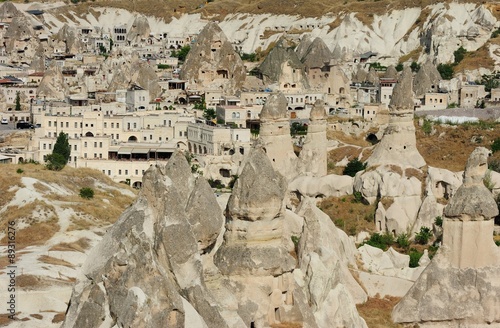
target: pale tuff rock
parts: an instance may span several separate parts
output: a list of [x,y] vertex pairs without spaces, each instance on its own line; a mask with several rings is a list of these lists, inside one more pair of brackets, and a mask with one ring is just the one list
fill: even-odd
[[236,183],[226,210],[226,230],[223,238],[219,235],[222,212],[217,205],[214,194],[202,177],[194,178],[185,157],[180,153],[175,153],[166,167],[152,166],[145,174],[141,191],[135,203],[127,209],[89,256],[82,269],[84,274],[74,289],[63,328],[73,327],[84,328],[107,326],[140,327],[177,327],[182,328],[205,327],[268,327],[273,324],[297,322],[306,327],[366,327],[365,322],[356,311],[355,302],[366,302],[366,295],[350,273],[347,266],[356,267],[356,248],[347,235],[335,227],[329,217],[315,206],[312,199],[304,200],[297,213],[284,209],[286,194],[286,180],[273,167],[262,149],[256,148],[249,154],[240,177]]
[[221,89],[228,94],[233,94],[240,89],[244,82],[246,77],[246,72],[245,67],[240,57],[235,51],[232,45],[216,22],[209,22],[198,35],[195,43],[192,47],[187,56],[181,72],[181,78],[188,80],[191,84],[206,88],[210,86]]
[[23,13],[17,9],[15,5],[12,2],[8,1],[7,2],[3,2],[0,6],[0,17],[1,21],[8,21],[8,19],[16,17],[19,17],[23,16]]
[[428,59],[421,67],[415,75],[413,82],[413,89],[416,97],[420,98],[424,97],[426,93],[431,92],[438,92],[438,87],[441,77],[435,65]]
[[473,327],[500,326],[500,320],[500,249],[493,243],[493,216],[497,215],[498,211],[492,195],[482,183],[487,165],[488,149],[476,148],[469,158],[464,175],[464,183],[457,191],[444,211],[445,216],[443,224],[443,245],[426,269],[408,293],[395,308],[392,315],[395,322],[404,323],[415,323],[424,327],[450,327],[459,325]]
[[388,66],[384,75],[385,78],[397,79],[399,75],[398,71],[396,69],[393,65],[389,65],[391,66]]
[[32,61],[31,60],[30,68],[36,72],[45,72],[45,54],[43,45],[40,44],[37,49]]
[[263,77],[264,84],[270,84],[279,83],[286,80],[286,83],[296,84],[298,89],[309,89],[309,84],[305,72],[304,67],[297,54],[288,44],[286,40],[282,38],[278,42],[275,47],[271,50],[259,67],[259,70]]
[[274,168],[288,179],[289,181],[298,175],[297,169],[298,159],[293,150],[293,145],[290,133],[290,124],[287,111],[287,101],[285,97],[282,93],[270,95],[262,109],[260,116],[261,123],[259,137],[259,143],[264,149],[267,155],[271,161]]
[[352,82],[361,83],[366,82],[367,76],[368,76],[368,72],[365,70],[363,68],[359,63],[358,65],[355,72],[352,77]]
[[[327,63],[329,63],[332,58],[332,54],[327,46],[321,38],[317,37],[311,43],[307,48],[304,54],[299,57],[302,62],[306,68],[322,68]],[[300,53],[297,51],[298,55]]]
[[318,99],[311,110],[309,123],[307,133],[300,155],[299,159],[303,168],[301,169],[302,173],[308,173],[318,177],[325,176],[327,173],[327,140],[326,129],[327,131],[326,111],[322,100]]
[[[121,217],[92,252],[83,269],[85,276],[75,287],[63,327],[99,327],[103,320],[111,326],[115,324],[119,326],[186,327],[191,323],[195,322],[208,327],[228,327],[205,286],[195,233],[190,223],[197,218],[189,218],[182,203],[173,181],[157,167],[151,167],[145,174],[143,188],[136,202]],[[216,219],[220,213],[219,209],[216,213],[207,213],[206,219]],[[181,167],[170,172],[186,176]],[[215,198],[211,191],[204,196]]]
[[353,194],[353,177],[345,175],[340,176],[331,174],[333,175],[329,175],[318,177],[304,176],[302,175],[293,180],[289,185],[289,190],[300,195],[314,198],[319,197],[339,197]]
[[313,39],[311,35],[309,34],[304,34],[298,45],[295,50],[299,59],[301,59],[305,57],[313,41]]
[[380,80],[378,74],[373,67],[369,70],[367,77],[366,75],[366,82],[370,83],[375,86],[379,86],[380,84]]
[[32,25],[24,15],[13,17],[12,21],[9,25],[9,27],[6,31],[4,36],[5,42],[5,49],[7,53],[10,53],[17,50],[16,48],[16,42],[20,40],[31,40],[32,39],[37,40],[36,35],[32,27]]
[[284,209],[282,204],[286,189],[286,182],[283,176],[275,171],[263,150],[258,148],[251,151],[240,176],[234,185],[232,194],[227,207],[227,214],[234,218],[251,221],[270,221],[277,217],[281,216]]
[[101,69],[101,70],[105,70],[106,67],[111,67],[112,71],[113,71],[112,78],[109,84],[108,91],[115,91],[121,89],[126,89],[135,84],[149,91],[150,98],[153,99],[161,95],[162,90],[158,82],[159,80],[153,68],[146,62],[138,58],[138,56],[134,53],[130,54],[124,53],[119,53],[118,51],[113,53],[113,56],[108,58]]
[[375,274],[405,279],[415,281],[426,267],[426,260],[423,260],[421,266],[414,268],[409,268],[410,258],[411,256],[399,253],[391,247],[386,252],[378,248],[366,244],[358,248],[360,257],[364,270]]
[[151,30],[149,23],[146,17],[144,16],[137,16],[134,21],[128,32],[127,37],[127,41],[132,45],[137,43],[146,39],[150,36]]
[[66,53],[71,54],[77,54],[82,52],[84,45],[79,36],[76,28],[68,26],[67,24],[64,24],[55,35],[51,38],[51,45],[55,47],[61,44],[63,45]]
[[45,98],[47,100],[64,100],[66,96],[69,92],[67,85],[64,81],[64,78],[62,74],[61,68],[54,62],[46,71],[37,89],[37,97],[41,98]]
[[368,167],[377,165],[390,164],[397,164],[401,166],[409,166],[417,168],[423,167],[426,163],[418,151],[416,145],[415,128],[413,124],[413,104],[412,81],[412,74],[410,69],[406,66],[400,79],[394,88],[393,96],[389,105],[390,111],[390,119],[389,124],[385,131],[381,141],[376,145],[372,155],[367,160]]

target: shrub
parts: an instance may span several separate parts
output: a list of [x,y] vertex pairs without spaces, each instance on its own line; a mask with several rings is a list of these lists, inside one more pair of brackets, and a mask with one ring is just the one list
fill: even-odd
[[343,175],[347,175],[353,177],[357,174],[356,173],[365,169],[366,169],[366,163],[363,163],[356,158],[355,158],[348,163],[344,169],[343,174]]
[[454,71],[453,70],[453,65],[451,64],[439,64],[437,67],[437,69],[441,76],[444,80],[449,80],[453,78]]
[[457,64],[461,62],[464,58],[466,53],[467,53],[467,50],[461,46],[461,47],[457,49],[454,53],[454,63]]
[[428,243],[432,235],[431,229],[427,227],[421,227],[420,232],[416,233],[415,238],[415,242],[417,242],[419,244],[424,245]]
[[412,268],[418,267],[419,265],[418,263],[423,254],[414,248],[411,248],[409,254],[410,258],[409,267]]
[[432,131],[432,124],[430,120],[426,119],[424,119],[422,127],[422,131],[427,135],[430,135]]
[[354,198],[352,202],[355,203],[362,203],[363,201],[363,196],[361,192],[356,191],[356,193],[355,191],[353,195],[354,197]]
[[492,171],[499,172],[500,174],[500,160],[494,159],[495,160],[491,160],[488,165],[488,169]]
[[94,196],[94,190],[92,188],[84,187],[85,188],[81,188],[79,193],[80,197],[81,197],[85,199],[92,199]]
[[385,234],[374,233],[366,243],[367,244],[373,247],[376,247],[385,250],[390,246],[394,244],[394,239],[393,235],[387,232],[383,233]]
[[19,174],[21,174],[25,171],[23,169],[19,168],[15,171]]
[[171,68],[171,66],[167,64],[158,64],[157,67],[159,69],[167,69]]
[[60,132],[54,145],[52,154],[47,155],[46,160],[47,164],[46,165],[49,170],[59,171],[66,165],[69,159],[71,151],[71,148],[69,144],[68,134],[64,133],[65,132]]
[[500,151],[500,138],[498,138],[494,140],[491,146],[491,149],[493,153],[498,152],[496,151]]
[[410,246],[409,235],[406,233],[402,233],[398,235],[396,239],[396,243],[402,248],[406,249]]
[[420,66],[417,62],[413,61],[410,66],[410,67],[413,73],[414,72],[418,72],[420,70]]
[[402,71],[404,67],[402,63],[400,63],[394,68],[399,72],[401,72]]
[[232,175],[231,178],[230,183],[229,181],[228,186],[231,190],[234,186],[234,185],[238,179],[240,177],[237,175]]
[[215,188],[220,189],[225,188],[224,184],[222,184],[221,180],[218,180],[208,179],[208,182],[211,188]]
[[59,171],[63,169],[66,164],[66,160],[64,159],[63,155],[57,153],[54,153],[47,155],[46,160],[47,162],[46,167],[50,170],[55,171]]
[[443,221],[442,217],[441,216],[437,216],[435,219],[434,224],[437,226],[442,227]]

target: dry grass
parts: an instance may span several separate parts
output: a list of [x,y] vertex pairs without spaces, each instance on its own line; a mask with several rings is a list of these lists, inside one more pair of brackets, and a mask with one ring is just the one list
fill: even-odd
[[[492,123],[489,127],[479,124],[467,124],[454,126],[450,126],[435,124],[433,126],[436,131],[434,135],[427,135],[423,132],[421,127],[416,126],[417,148],[429,166],[447,169],[451,171],[460,171],[464,170],[466,162],[470,154],[476,147],[481,146],[489,148],[494,139],[499,138],[499,133],[500,123]],[[473,141],[473,136],[482,136],[480,143]],[[479,140],[475,137],[474,140]]]
[[391,313],[395,305],[399,302],[400,298],[396,297],[387,296],[384,298],[368,298],[367,302],[363,304],[357,305],[358,313],[364,318],[366,322],[368,327],[373,328],[401,328],[404,326],[397,324],[393,323],[391,319]]
[[374,220],[374,216],[376,205],[366,205],[360,202],[356,202],[353,195],[349,195],[344,197],[329,197],[323,200],[319,205],[319,206],[332,220],[336,226],[344,231],[349,235],[355,235],[361,231],[374,232],[375,228]]
[[46,278],[41,277],[33,275],[24,274],[16,277],[16,284],[19,288],[30,289],[40,288],[45,287],[50,285]]
[[43,319],[43,316],[40,314],[31,314],[30,316],[36,319],[41,320]]
[[390,207],[394,202],[394,198],[392,197],[382,197],[380,200],[385,210],[388,210]]
[[407,54],[400,57],[399,59],[399,63],[403,63],[411,61],[417,61],[423,49],[421,46],[416,49],[413,50]]
[[38,258],[38,261],[48,264],[55,265],[64,266],[72,268],[74,268],[74,265],[64,260],[60,259],[45,255],[43,255]]
[[365,140],[365,133],[362,133],[358,136],[351,134],[347,134],[341,131],[337,131],[329,130],[327,132],[327,139],[330,140],[337,140],[343,143],[362,147],[368,147],[372,145],[369,142]]
[[303,326],[303,324],[301,323],[287,322],[283,322],[285,323],[279,323],[271,324],[271,328],[302,328]]
[[[16,232],[16,249],[20,249],[24,248],[28,246],[38,245],[42,245],[52,237],[55,233],[59,231],[60,227],[58,223],[58,219],[54,216],[49,219],[45,221],[35,221],[25,228],[23,229],[18,229]],[[7,236],[5,236],[0,242],[4,246],[7,242]]]
[[12,320],[8,317],[11,314],[6,314],[6,313],[4,314],[0,314],[0,327],[4,327],[10,324]]
[[83,253],[90,247],[90,240],[87,238],[80,238],[80,239],[74,242],[68,243],[61,243],[53,246],[48,250],[51,251],[77,251]]
[[362,151],[362,148],[351,146],[343,146],[345,147],[340,147],[332,150],[328,152],[328,162],[336,163],[342,160],[347,157],[349,161],[355,158],[358,158]]
[[65,317],[65,313],[61,313],[63,312],[55,314],[52,320],[52,323],[60,323],[64,321]]
[[405,176],[408,178],[415,177],[420,181],[422,182],[425,181],[425,176],[426,176],[424,172],[420,170],[413,168],[406,168],[405,171]]
[[489,55],[489,41],[487,43],[475,51],[466,53],[463,60],[459,64],[454,67],[455,74],[458,72],[462,72],[479,69],[480,68],[484,68],[493,70],[495,65],[494,61]]
[[390,172],[396,173],[401,176],[403,176],[403,171],[401,167],[397,165],[390,164],[389,166],[388,164],[388,168]]

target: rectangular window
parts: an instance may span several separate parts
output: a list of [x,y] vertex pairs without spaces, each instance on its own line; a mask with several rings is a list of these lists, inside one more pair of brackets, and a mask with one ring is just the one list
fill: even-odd
[[49,151],[50,150],[52,149],[52,144],[48,144]]
[[119,123],[116,123],[116,128],[119,128]]
[[87,158],[87,153],[84,153],[84,158]]
[[111,128],[114,128],[114,123],[111,123]]
[[69,128],[69,122],[66,122],[66,128]]
[[52,123],[51,121],[48,121],[48,127],[51,127]]
[[43,148],[45,151],[46,147],[46,144],[43,144]]
[[74,122],[74,128],[77,128],[78,127],[78,123],[76,122]]
[[85,149],[87,146],[87,142],[85,140],[84,145]]
[[179,136],[182,137],[182,131],[179,131]]
[[116,134],[116,139],[119,139],[119,134]]
[[107,122],[104,122],[104,128],[107,128]]
[[125,170],[125,175],[128,175],[128,170]]
[[108,170],[108,174],[110,177],[111,173],[111,170]]
[[118,175],[121,175],[121,169],[118,170]]
[[102,159],[102,153],[100,153],[99,156],[100,159]]
[[77,145],[75,143],[74,148],[75,152],[77,149]]
[[94,142],[94,147],[97,148],[97,142]]
[[136,168],[135,173],[135,175],[138,175],[138,170]]
[[97,158],[97,153],[94,153],[94,158]]
[[102,142],[99,142],[99,146],[101,149],[103,145]]

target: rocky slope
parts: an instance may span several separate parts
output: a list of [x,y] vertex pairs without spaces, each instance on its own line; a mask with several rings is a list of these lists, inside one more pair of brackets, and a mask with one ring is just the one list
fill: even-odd
[[[16,255],[15,264],[17,268],[16,284],[17,312],[15,321],[8,319],[5,307],[0,312],[0,325],[8,324],[9,327],[28,327],[37,328],[58,327],[62,322],[74,282],[81,274],[80,267],[84,263],[91,248],[101,240],[102,236],[119,215],[135,199],[135,191],[126,186],[115,183],[97,171],[85,169],[76,170],[68,167],[59,172],[48,171],[40,165],[26,164],[24,165],[3,165],[0,180],[0,249],[2,249],[2,259],[0,263],[0,283],[4,286],[8,285],[5,250],[7,241],[6,234],[8,222],[15,221],[16,237]],[[85,200],[78,195],[81,187],[91,187],[95,192],[95,199]]]
[[[400,57],[407,55],[422,62],[428,57],[441,63],[453,61],[453,52],[461,46],[471,52],[486,44],[498,70],[500,63],[499,46],[498,42],[489,42],[492,31],[499,27],[498,4],[490,3],[479,4],[473,3],[434,3],[420,7],[408,6],[392,6],[393,10],[365,13],[366,8],[361,8],[357,11],[336,11],[320,14],[314,17],[278,14],[257,13],[247,14],[243,13],[226,15],[218,22],[222,29],[239,51],[246,53],[265,50],[282,35],[286,33],[288,37],[297,41],[304,34],[309,34],[312,38],[321,37],[331,51],[343,49],[348,57],[368,51],[373,51],[380,54],[382,64],[395,64]],[[80,11],[71,7],[48,10],[44,15],[45,23],[55,33],[66,23],[82,23],[101,27],[105,30],[110,30],[113,26],[122,24],[128,25],[135,20],[136,15],[129,11],[123,9],[95,7],[90,10]],[[153,33],[168,31],[173,36],[198,34],[210,18],[203,18],[198,14],[178,14],[168,20],[150,16],[146,17]]]

